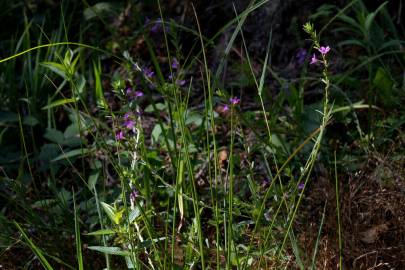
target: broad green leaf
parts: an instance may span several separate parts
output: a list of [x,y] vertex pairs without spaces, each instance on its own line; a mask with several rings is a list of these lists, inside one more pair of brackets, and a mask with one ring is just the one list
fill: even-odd
[[101,71],[101,66],[100,59],[97,64],[94,61],[93,64],[94,77],[95,89],[95,93],[97,104],[100,107],[104,109],[108,108],[107,107],[107,103],[104,96],[104,92],[102,87],[101,76],[100,77]]
[[34,117],[29,115],[29,116],[24,117],[23,124],[28,125],[26,126],[30,126],[32,127],[38,124],[39,124],[39,123],[38,119]]
[[112,9],[112,5],[110,3],[106,2],[100,2],[98,3],[85,9],[84,9],[83,13],[85,20],[89,20],[96,17],[107,13],[111,13]]
[[64,140],[64,136],[62,132],[58,130],[50,128],[47,128],[45,133],[43,136],[50,141],[55,143],[58,144],[62,144]]
[[378,7],[375,11],[368,14],[365,20],[365,24],[364,27],[367,34],[368,36],[370,32],[370,29],[371,25],[374,20],[376,15],[383,9],[388,2],[389,1],[386,1]]
[[[162,110],[166,109],[166,105],[163,103],[156,103],[155,106],[156,110],[162,111]],[[150,112],[154,112],[154,108],[152,104],[150,105],[149,105],[146,107],[144,111],[150,113]]]
[[96,236],[99,235],[109,235],[117,233],[113,230],[109,229],[101,229],[103,230],[99,230],[85,234],[88,235]]
[[104,210],[112,222],[116,223],[115,220],[115,209],[111,206],[103,202],[101,202],[101,204]]
[[[131,211],[129,215],[129,222],[133,222],[134,220],[140,216],[141,212],[138,206],[137,206],[132,210]],[[143,205],[143,204],[141,201],[139,205],[141,208]]]
[[0,125],[5,125],[3,124],[9,123],[18,122],[18,114],[11,112],[6,112],[2,111],[1,113],[0,111]]
[[59,161],[59,160],[68,159],[74,157],[83,155],[83,156],[89,153],[91,151],[88,149],[76,149],[62,154],[56,158],[52,160],[52,162]]
[[68,79],[67,71],[64,65],[60,64],[61,63],[51,62],[42,62],[41,65],[49,69],[60,76],[66,80]]
[[380,67],[377,71],[375,76],[373,80],[373,85],[376,87],[380,97],[385,105],[395,104],[396,103],[395,98],[393,94],[393,87],[394,83],[391,79],[389,75],[384,69]]
[[35,209],[42,209],[47,208],[57,203],[57,200],[55,199],[46,199],[38,201],[37,201],[31,204],[31,207]]
[[117,247],[96,246],[89,246],[88,249],[100,252],[106,254],[124,256],[130,256],[130,252],[128,251],[122,250],[121,248]]
[[84,76],[82,75],[80,75],[75,81],[75,87],[74,89],[76,90],[76,94],[79,95],[83,95],[85,91],[86,80]]
[[200,126],[202,124],[203,120],[203,116],[197,112],[189,112],[187,115],[187,117],[185,123],[187,125],[191,124],[195,124],[196,126]]
[[101,204],[104,210],[112,222],[113,222],[118,225],[120,222],[122,218],[124,210],[117,211],[116,209],[109,205],[103,202],[101,202]]
[[99,177],[99,171],[91,171],[93,172],[89,175],[88,182],[89,189],[92,190],[94,189],[96,184]]
[[158,124],[156,124],[152,131],[152,143],[157,143],[160,135],[161,135],[162,131],[161,126]]
[[355,29],[358,31],[361,31],[362,27],[361,29],[360,23],[359,25],[357,21],[352,18],[346,15],[343,14],[339,16],[339,19],[345,22],[350,25]]
[[54,101],[47,105],[41,108],[44,110],[50,109],[51,108],[56,107],[67,104],[72,103],[73,103],[79,100],[79,98],[77,97],[75,98],[71,98],[61,99]]
[[59,193],[58,191],[57,197],[62,204],[66,206],[67,206],[68,202],[69,201],[70,201],[72,197],[72,193],[68,191],[64,188],[63,187],[60,191]]

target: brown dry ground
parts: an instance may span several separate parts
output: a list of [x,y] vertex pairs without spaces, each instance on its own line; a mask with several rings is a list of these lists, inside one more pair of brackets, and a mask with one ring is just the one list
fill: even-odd
[[[385,155],[378,153],[371,154],[361,169],[355,173],[339,178],[340,188],[342,250],[344,269],[405,269],[405,171],[404,167],[405,161],[405,154],[392,151]],[[319,226],[324,210],[324,204],[326,200],[325,220],[320,240],[316,269],[338,269],[339,261],[338,228],[337,224],[335,183],[329,179],[319,178],[311,187],[308,195],[303,205],[305,209],[302,214],[306,217],[301,220],[300,241],[305,249],[311,251],[308,258],[312,258],[312,252],[316,242]],[[395,149],[404,149],[397,145]]]

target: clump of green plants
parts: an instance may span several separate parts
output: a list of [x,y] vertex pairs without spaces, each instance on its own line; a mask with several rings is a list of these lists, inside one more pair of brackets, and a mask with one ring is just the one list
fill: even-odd
[[[347,40],[335,46],[328,46],[323,35],[325,27],[318,33],[312,23],[304,23],[303,30],[309,39],[308,48],[299,49],[297,66],[303,71],[298,79],[284,79],[272,65],[272,32],[263,59],[252,59],[243,30],[245,19],[268,1],[251,1],[248,7],[211,39],[203,35],[197,12],[193,10],[197,29],[190,29],[164,17],[162,8],[158,1],[159,19],[148,19],[129,4],[109,31],[130,21],[137,27],[131,37],[113,35],[105,44],[106,50],[87,44],[87,40],[71,42],[61,34],[43,44],[41,34],[35,47],[30,43],[27,34],[32,26],[28,21],[22,40],[27,39],[23,47],[16,46],[17,53],[0,61],[0,65],[22,65],[27,78],[26,97],[1,93],[11,97],[3,102],[9,110],[14,102],[23,102],[14,113],[0,113],[0,147],[5,150],[4,142],[14,142],[13,132],[19,133],[18,144],[8,156],[1,154],[2,160],[10,160],[0,167],[4,177],[0,185],[5,192],[1,199],[5,204],[0,216],[0,228],[6,228],[0,236],[6,240],[1,252],[6,253],[23,242],[34,255],[26,267],[83,269],[98,267],[105,269],[282,269],[290,268],[316,269],[323,236],[334,229],[334,265],[344,269],[344,229],[342,222],[340,170],[356,170],[347,166],[348,144],[333,129],[341,123],[355,126],[347,134],[362,146],[360,153],[371,153],[374,147],[373,127],[365,133],[363,118],[354,110],[367,110],[370,122],[383,103],[392,103],[384,98],[377,102],[379,94],[367,92],[367,100],[352,103],[350,99],[360,96],[346,94],[342,87],[353,83],[363,67],[367,69],[368,83],[389,92],[400,89],[382,58],[394,52],[384,50],[401,42],[372,43],[380,29],[374,20],[379,12],[384,11],[385,3],[371,14],[361,5],[355,20],[344,14],[353,4],[342,9],[326,26],[336,20],[346,25],[336,30],[345,33],[356,26],[358,41]],[[327,193],[322,200],[322,212],[315,228],[316,234],[309,245],[304,245],[306,216],[313,205],[305,205],[315,199],[311,188],[319,184],[321,178],[331,178],[333,201]],[[356,44],[368,53],[363,62],[347,61],[348,72],[339,70],[338,48]],[[91,28],[98,18],[103,26],[108,13],[114,11],[113,5],[102,3],[90,6],[86,3],[84,15]],[[210,63],[217,37],[226,32],[229,38],[214,65]],[[185,33],[191,35],[194,43],[189,54],[183,51],[180,36]],[[227,76],[236,72],[243,72],[238,82],[227,83]],[[312,17],[317,19],[334,7],[326,6]],[[2,81],[14,80],[13,73],[2,71]],[[324,228],[332,218],[337,221],[326,233]],[[122,45],[122,54],[118,55],[108,51]],[[241,64],[236,63],[234,53],[241,59]],[[399,120],[389,125],[401,127]],[[274,92],[274,85],[283,87]],[[133,43],[135,47],[123,48]]]

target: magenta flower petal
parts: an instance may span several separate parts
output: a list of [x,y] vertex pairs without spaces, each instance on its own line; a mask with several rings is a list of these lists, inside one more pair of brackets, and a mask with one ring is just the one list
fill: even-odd
[[124,126],[128,129],[132,130],[135,126],[135,121],[131,120],[128,120],[124,122]]
[[115,136],[116,140],[123,140],[125,137],[123,131],[118,131]]
[[144,96],[144,93],[142,91],[138,90],[139,91],[135,91],[134,96],[136,97],[140,97]]
[[229,102],[233,105],[238,105],[240,103],[240,99],[237,97],[234,97],[230,98]]
[[132,116],[132,113],[128,112],[124,114],[124,119],[127,120]]
[[324,57],[330,50],[330,47],[329,46],[323,47],[325,46],[321,46],[318,50]]
[[318,61],[318,59],[316,57],[315,53],[314,53],[311,59],[310,65],[311,63],[311,65],[317,63]]

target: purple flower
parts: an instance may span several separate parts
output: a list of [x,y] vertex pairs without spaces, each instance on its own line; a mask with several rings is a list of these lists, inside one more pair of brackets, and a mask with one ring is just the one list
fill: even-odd
[[126,120],[124,123],[124,126],[128,129],[132,130],[135,126],[135,121],[128,119],[130,120]]
[[297,53],[296,56],[298,64],[301,65],[303,64],[307,55],[307,51],[303,48],[300,48]]
[[147,67],[143,69],[143,71],[146,77],[151,78],[153,77],[155,73],[149,68]]
[[173,79],[173,75],[171,73],[168,77],[169,80],[172,80]]
[[172,67],[174,69],[178,69],[179,68],[179,64],[178,60],[174,57],[172,60],[171,68]]
[[132,112],[128,112],[124,114],[124,119],[127,120],[132,117]]
[[130,199],[133,203],[139,196],[139,194],[137,190],[133,189],[130,195]]
[[161,19],[157,19],[154,24],[150,30],[151,32],[156,34],[157,33],[161,31],[162,29],[162,21]]
[[300,183],[298,186],[298,190],[303,190],[305,186],[305,184],[304,183]]
[[318,61],[318,59],[316,57],[315,53],[314,53],[311,59],[310,65],[311,63],[311,65],[317,63]]
[[317,50],[324,56],[330,51],[330,47],[328,46],[326,47],[322,46]]
[[238,105],[240,103],[240,99],[237,97],[233,97],[229,99],[229,102],[233,105]]
[[116,140],[123,140],[124,139],[124,135],[123,131],[118,131],[115,136]]
[[226,103],[223,107],[222,111],[225,112],[229,111],[230,108],[229,107]]
[[144,96],[144,93],[142,91],[138,90],[139,91],[135,91],[134,94],[135,97],[140,97]]
[[129,86],[126,90],[126,94],[129,95],[133,94],[132,93],[132,88],[130,87]]

